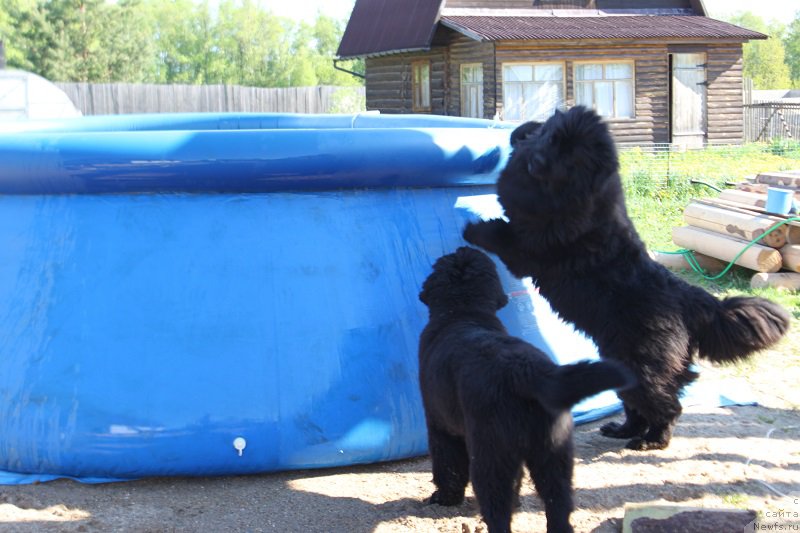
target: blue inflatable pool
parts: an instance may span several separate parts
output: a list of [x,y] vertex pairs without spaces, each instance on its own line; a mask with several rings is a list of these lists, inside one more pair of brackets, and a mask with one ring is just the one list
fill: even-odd
[[[470,217],[494,215],[493,185],[508,156],[509,127],[488,121],[424,116],[334,116],[191,114],[93,117],[56,122],[10,123],[0,127],[0,466],[0,483],[20,483],[66,476],[88,481],[148,476],[237,474],[382,461],[426,453],[424,417],[417,385],[417,343],[427,312],[416,296],[435,259],[461,245],[460,230]],[[502,271],[513,301],[501,314],[513,333],[533,341],[561,361],[590,357],[594,347],[555,319],[533,289]],[[612,394],[577,409],[577,421],[597,418],[618,407]]]

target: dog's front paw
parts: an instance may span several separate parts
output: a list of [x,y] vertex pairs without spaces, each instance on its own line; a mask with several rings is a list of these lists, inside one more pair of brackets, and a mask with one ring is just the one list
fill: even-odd
[[501,219],[493,219],[488,221],[472,222],[468,223],[463,232],[463,238],[471,244],[491,251],[495,249],[504,239],[508,238],[507,233],[509,229],[508,223]]
[[600,427],[600,433],[604,436],[611,438],[626,439],[639,436],[645,431],[641,430],[636,430],[624,423],[613,422],[609,422]]
[[654,441],[647,440],[642,437],[638,437],[632,439],[626,443],[626,448],[628,449],[640,451],[657,450],[666,449],[670,442]]
[[484,232],[483,226],[487,223],[483,222],[471,222],[467,224],[462,233],[464,240],[471,244],[478,246],[481,246],[482,235]]
[[439,490],[437,490],[429,497],[427,504],[436,504],[444,506],[453,506],[458,505],[462,503],[464,499],[464,494],[446,494]]
[[604,436],[612,438],[630,438],[630,436],[621,436],[620,432],[622,424],[615,422],[609,422],[600,427],[600,433]]

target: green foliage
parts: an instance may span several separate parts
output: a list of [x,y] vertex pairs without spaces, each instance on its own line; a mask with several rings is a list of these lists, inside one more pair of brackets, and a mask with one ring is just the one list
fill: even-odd
[[778,156],[800,160],[800,141],[789,139],[774,139],[768,146],[767,151],[772,154]]
[[799,9],[794,19],[789,25],[785,36],[783,42],[785,50],[785,58],[786,62],[789,67],[792,80],[792,87],[800,90],[800,11]]
[[750,12],[745,12],[734,17],[729,21],[734,24],[769,35],[768,40],[754,40],[744,44],[743,49],[743,75],[753,80],[754,88],[759,89],[784,89],[790,87],[791,83],[790,68],[786,61],[784,45],[782,38],[786,28],[778,22],[765,23],[761,17]]
[[[679,170],[667,180],[662,172],[665,166],[653,164],[654,155],[638,148],[620,151],[621,173],[625,189],[627,210],[639,234],[649,249],[657,251],[675,251],[678,247],[672,243],[671,228],[685,225],[682,219],[683,210],[692,198],[716,196],[717,192],[704,185],[693,185],[687,180],[701,176],[712,185],[723,187],[726,181],[737,182],[757,173],[770,170],[797,169],[800,164],[800,143],[794,142],[717,147],[671,154],[675,162],[684,161],[686,166],[670,165]],[[710,282],[692,270],[679,273],[686,280],[721,295],[747,294],[760,295],[774,300],[793,312],[796,319],[800,319],[800,293],[781,291],[774,289],[751,289],[749,285],[753,272],[736,266],[722,278]],[[784,147],[781,154],[775,154],[775,146]]]
[[669,197],[675,199],[684,199],[697,194],[700,188],[714,192],[705,185],[690,183],[695,181],[722,188],[726,182],[736,182],[766,170],[791,170],[800,167],[800,142],[789,140],[777,140],[770,143],[753,143],[740,146],[710,146],[702,150],[673,151],[666,148],[653,150],[636,147],[620,151],[620,166],[626,190],[629,194],[654,198]]
[[0,35],[7,43],[8,65],[33,71],[49,79],[73,81],[114,81],[131,79],[138,81],[145,76],[148,69],[147,53],[151,36],[137,0],[125,0],[112,4],[99,0],[52,0],[48,2],[30,2],[3,0],[6,27],[0,26]]
[[360,112],[366,109],[366,102],[365,95],[354,87],[342,87],[337,89],[331,98],[331,104],[330,113],[337,113],[351,114]]
[[[250,86],[277,87],[319,85],[361,85],[360,79],[333,68],[333,61],[345,23],[320,14],[312,24],[294,22],[275,15],[255,0],[140,0],[0,0],[0,39],[5,40],[8,66],[32,71],[52,80],[106,82],[111,81],[202,84],[234,84]],[[343,67],[353,70],[363,70],[363,62],[348,62]]]

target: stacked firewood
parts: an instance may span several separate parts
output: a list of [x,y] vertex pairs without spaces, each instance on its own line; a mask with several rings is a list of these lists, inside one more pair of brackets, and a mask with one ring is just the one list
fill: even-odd
[[[768,187],[794,190],[795,204],[800,205],[800,172],[771,172],[760,174],[748,181],[738,184],[735,189],[722,190],[716,198],[693,199],[684,210],[685,226],[674,228],[672,235],[675,245],[700,253],[700,264],[714,269],[716,259],[726,264],[735,259],[735,263],[756,272],[751,281],[752,287],[774,286],[795,290],[800,289],[800,224],[796,221],[789,222],[768,233],[776,224],[796,216],[796,213],[782,214],[769,213],[766,209]],[[762,237],[740,255],[747,244],[758,237]]]

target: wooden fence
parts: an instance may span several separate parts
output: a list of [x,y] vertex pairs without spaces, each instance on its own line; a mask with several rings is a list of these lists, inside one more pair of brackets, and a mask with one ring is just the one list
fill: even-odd
[[80,111],[85,115],[142,113],[194,112],[280,112],[303,113],[349,113],[363,111],[365,107],[365,93],[363,87],[347,87],[325,86],[281,88],[263,88],[223,85],[172,85],[109,83],[86,83],[56,82],[57,86],[65,92]]
[[764,102],[760,103],[753,103],[744,105],[744,116],[745,142],[767,142],[777,139],[800,139],[800,103],[776,102]]

